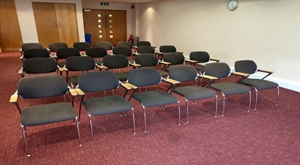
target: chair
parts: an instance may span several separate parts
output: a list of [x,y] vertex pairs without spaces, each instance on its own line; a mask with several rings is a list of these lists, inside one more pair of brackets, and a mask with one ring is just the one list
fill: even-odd
[[[29,133],[26,129],[27,126],[35,126],[56,123],[69,120],[74,120],[77,128],[78,137],[80,146],[81,146],[81,141],[78,121],[76,113],[73,107],[74,97],[78,93],[74,90],[69,88],[65,81],[61,76],[55,75],[47,75],[43,76],[34,76],[22,78],[19,82],[17,92],[10,97],[10,102],[14,103],[19,111],[20,115],[20,123],[25,144],[25,150],[28,157],[30,156],[26,136]],[[21,109],[20,105],[18,102],[18,97],[25,99],[47,98],[56,96],[60,96],[64,95],[69,92],[70,92],[72,96],[72,103],[62,102],[48,103],[37,105],[32,105],[25,108]],[[55,136],[54,134],[50,136]]]
[[190,53],[189,60],[186,60],[186,62],[189,62],[193,64],[198,71],[202,74],[205,72],[204,68],[205,64],[209,63],[211,61],[218,62],[221,60],[215,59],[210,58],[210,55],[205,51],[194,51]]
[[127,58],[125,56],[121,55],[121,56],[114,55],[111,55],[103,57],[103,64],[102,66],[98,66],[100,69],[101,70],[103,69],[110,70],[114,71],[116,69],[120,70],[115,72],[120,81],[126,81],[128,76],[128,71],[121,71],[122,68],[127,68],[129,66],[129,62]]
[[66,43],[62,42],[53,42],[49,44],[48,47],[49,51],[51,52],[55,52],[56,53],[59,48],[68,48],[68,45]]
[[89,47],[91,48],[87,48],[86,51],[86,55],[95,59],[96,59],[96,64],[101,65],[102,65],[102,58],[107,55],[108,55],[107,52],[107,50],[105,48],[101,47]]
[[30,58],[23,61],[23,63],[22,68],[18,71],[18,75],[19,74],[23,77],[27,76],[29,74],[38,74],[49,73],[53,72],[54,73],[58,70],[56,62],[51,58]]
[[141,46],[137,47],[136,55],[141,54],[147,53],[147,54],[151,53],[149,54],[155,54],[155,49],[153,47],[149,46]]
[[117,43],[117,47],[129,47],[131,50],[133,47],[133,46],[131,42],[125,41],[120,41],[118,42]]
[[167,71],[169,66],[174,65],[183,65],[185,61],[185,59],[182,53],[176,52],[167,52],[169,53],[165,53],[162,59],[161,64],[163,65],[162,70]]
[[59,67],[64,67],[65,63],[65,61],[60,61],[63,60],[64,60],[68,58],[68,57],[77,56],[81,56],[79,50],[76,48],[59,48],[57,51],[55,58],[56,58],[56,61]]
[[86,49],[91,47],[91,44],[87,42],[74,42],[73,44],[73,48],[76,48],[80,51],[86,51]]
[[159,52],[156,53],[159,59],[162,59],[165,53],[176,52],[177,52],[177,50],[175,46],[171,45],[163,45],[159,47]]
[[80,71],[84,73],[84,72],[93,70],[95,67],[96,66],[95,63],[94,59],[92,57],[82,56],[72,56],[74,57],[69,57],[66,59],[66,63],[64,67],[63,68],[59,68],[61,76],[62,74],[62,72],[66,72],[66,81],[70,80],[71,86],[73,89],[78,83],[78,79],[79,75],[75,75],[69,76],[69,72],[75,72]]
[[128,56],[126,57],[132,56],[132,50],[128,47],[114,47],[112,51],[114,55],[123,55]]
[[39,43],[23,43],[20,50],[19,50],[21,54],[22,56],[24,52],[26,49],[43,49],[43,45]]
[[[186,123],[188,123],[189,112],[189,108],[188,103],[190,100],[195,101],[202,99],[211,98],[215,98],[216,110],[215,118],[216,116],[217,118],[218,104],[218,98],[217,93],[213,90],[195,85],[179,86],[178,85],[180,84],[176,84],[170,91],[178,94],[184,97],[186,101],[186,105],[187,117]],[[197,80],[198,76],[199,76],[196,69],[193,66],[189,65],[179,65],[177,66],[171,66],[169,69],[169,78],[181,82],[179,83],[189,82]]]
[[49,58],[51,57],[47,49],[41,48],[43,49],[37,48],[33,48],[31,49],[27,49],[23,52],[23,56],[20,57],[20,59],[24,61],[25,60],[31,58]]
[[151,43],[148,41],[137,41],[136,45],[137,47],[144,46],[151,46]]
[[[276,102],[276,106],[278,105],[279,95],[279,86],[277,83],[266,80],[264,79],[273,73],[272,71],[263,70],[259,69],[258,68],[255,62],[251,60],[240,60],[235,62],[235,73],[233,74],[237,75],[242,76],[240,80],[236,81],[239,83],[253,87],[253,90],[254,88],[256,94],[255,99],[255,104],[254,109],[255,111],[257,106],[258,92],[260,90],[265,90],[270,89],[277,88],[277,95]],[[265,73],[268,74],[261,79],[247,78],[251,75],[257,72]]]
[[153,67],[155,68],[159,71],[159,72],[162,77],[166,77],[168,76],[168,72],[161,70],[158,69],[156,68],[158,68],[159,61],[157,57],[158,56],[156,56],[152,54],[143,54],[136,56],[135,61],[135,63],[130,63],[134,68],[135,70],[135,68],[146,67]]
[[104,42],[97,42],[95,46],[96,47],[101,47],[105,48],[108,52],[112,52],[111,51],[113,48],[113,46],[111,42],[107,42],[103,41]]
[[[115,113],[122,112],[129,110],[132,110],[133,124],[133,130],[134,134],[136,133],[135,126],[135,122],[134,109],[131,103],[122,96],[109,96],[97,97],[86,99],[84,99],[85,94],[91,92],[100,92],[115,89],[119,87],[120,83],[116,75],[113,72],[107,71],[105,72],[90,72],[84,73],[79,76],[78,87],[76,90],[82,97],[80,102],[79,117],[80,120],[82,105],[84,106],[88,113],[92,138],[93,142],[94,140],[92,118],[92,116],[106,115]],[[125,85],[121,84],[121,86],[127,89],[127,90],[132,88]]]
[[160,108],[170,104],[177,103],[178,107],[179,119],[179,123],[178,123],[180,126],[180,103],[177,97],[176,97],[168,92],[161,90],[153,90],[141,92],[136,92],[137,90],[136,89],[140,87],[145,87],[160,84],[162,80],[167,82],[171,84],[175,84],[180,82],[170,80],[169,82],[169,79],[162,79],[162,78],[158,71],[154,68],[137,68],[139,69],[134,69],[129,71],[128,76],[128,82],[130,85],[134,90],[131,95],[129,99],[133,98],[139,102],[141,103],[143,109],[144,117],[144,132],[147,133],[146,120],[146,108],[151,107],[160,106]]
[[205,65],[205,74],[200,77],[205,78],[211,80],[204,85],[205,86],[218,90],[222,93],[223,101],[223,107],[222,116],[224,116],[225,104],[226,96],[231,95],[249,93],[249,101],[248,112],[250,112],[251,98],[251,91],[249,87],[248,86],[232,82],[214,82],[218,79],[222,79],[227,77],[231,75],[230,68],[228,64],[219,62],[220,63],[210,63]]

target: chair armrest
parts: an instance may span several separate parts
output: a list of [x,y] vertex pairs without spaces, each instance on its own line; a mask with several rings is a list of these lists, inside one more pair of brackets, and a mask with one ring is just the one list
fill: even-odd
[[167,65],[168,65],[172,64],[170,62],[160,61],[159,63]]
[[221,60],[218,59],[215,59],[211,58],[210,60],[212,61],[216,61],[217,63]]
[[257,71],[263,72],[271,74],[275,72],[267,70],[259,69]]
[[59,58],[55,55],[57,54],[51,55],[50,53],[50,57],[55,59]]
[[128,90],[133,89],[137,89],[138,87],[130,83],[121,83],[121,86],[127,89]]
[[185,62],[188,62],[192,64],[193,65],[194,65],[198,62],[195,60],[185,60]]
[[169,79],[163,79],[163,81],[164,81],[171,84],[176,85],[174,84],[179,84],[180,82],[176,80],[168,78]]
[[77,96],[78,94],[76,90],[75,89],[71,89],[70,87],[69,91],[72,96]]
[[200,75],[200,78],[206,78],[204,79],[214,80],[219,79],[217,77],[206,75]]
[[83,54],[79,54],[82,56],[88,56],[84,53],[81,53]]
[[141,65],[137,63],[128,63],[132,66],[137,67],[141,67]]
[[58,69],[60,72],[67,71],[68,71],[68,69],[64,67],[58,67]]
[[23,60],[24,56],[22,55],[22,56],[18,58],[21,60]]
[[80,88],[75,88],[74,90],[78,93],[76,94],[83,96],[81,95],[85,95],[85,94]]
[[96,68],[97,67],[100,69],[109,69],[106,67],[107,66],[101,65],[96,64]]
[[132,52],[134,53],[131,54],[136,55],[141,55],[141,53]]
[[18,94],[14,93],[16,94],[11,95],[10,100],[11,103],[16,103],[18,99]]
[[18,74],[22,75],[24,73],[22,68],[18,70]]
[[241,72],[235,72],[231,74],[244,77],[248,77],[249,75],[249,74]]

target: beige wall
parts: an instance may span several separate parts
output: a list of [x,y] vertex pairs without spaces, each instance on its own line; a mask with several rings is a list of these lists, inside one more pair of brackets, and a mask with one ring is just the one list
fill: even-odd
[[[153,45],[158,46],[168,44],[176,45],[177,49],[184,52],[187,57],[191,51],[198,50],[206,50],[213,58],[217,58],[233,67],[235,61],[242,59],[252,59],[257,63],[259,68],[271,70],[276,72],[268,79],[277,82],[283,87],[294,90],[300,91],[300,82],[299,33],[300,29],[299,24],[299,15],[300,5],[299,0],[240,0],[238,9],[232,12],[228,11],[226,5],[229,0],[175,1],[161,1],[150,3],[138,4],[137,13],[137,29],[140,40],[149,40]],[[258,74],[253,77],[261,77],[262,75]]]

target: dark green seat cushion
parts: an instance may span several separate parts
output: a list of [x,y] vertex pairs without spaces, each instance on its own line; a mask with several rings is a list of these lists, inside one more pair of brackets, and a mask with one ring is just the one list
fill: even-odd
[[146,92],[136,93],[133,95],[133,97],[146,107],[159,106],[170,104],[178,102],[178,98],[169,93],[164,91],[158,90],[154,90],[156,91],[150,91]]
[[250,91],[250,88],[247,86],[240,84],[229,82],[221,82],[219,83],[214,83],[210,85],[210,87],[221,91],[226,95],[239,94],[245,93]]
[[278,84],[270,81],[258,79],[247,79],[245,80],[244,80],[240,83],[247,85],[252,86],[258,90],[263,90],[267,89],[276,88],[278,87]]
[[216,92],[213,90],[197,86],[187,86],[183,87],[178,87],[173,90],[173,92],[177,93],[185,97],[189,100],[196,100],[201,99],[214,97],[216,96]]

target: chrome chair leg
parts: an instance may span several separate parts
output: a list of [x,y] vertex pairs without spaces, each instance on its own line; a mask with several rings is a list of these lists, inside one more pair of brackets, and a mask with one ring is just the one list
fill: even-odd
[[144,106],[142,105],[143,106],[144,118],[144,133],[147,133],[146,126],[146,110]]
[[218,108],[218,96],[217,95],[215,96],[216,100],[216,111],[215,118],[217,118]]
[[180,125],[181,116],[180,105],[180,101],[176,102],[178,103],[178,111],[179,117],[179,121],[178,125]]
[[136,134],[136,130],[135,119],[134,108],[132,108],[132,112],[133,122],[133,128],[134,130],[133,134]]
[[30,157],[31,156],[29,152],[27,141],[26,136],[25,125],[24,127],[21,123],[20,127],[21,126],[23,138],[24,138],[25,146],[25,151],[27,155],[27,157]]
[[187,118],[186,123],[188,123],[189,112],[188,101],[186,98],[186,104]]
[[88,113],[89,118],[90,126],[91,131],[92,141],[94,141],[94,136],[93,133],[94,135],[93,131],[92,118],[93,117],[89,114]]
[[[256,110],[258,97],[258,91],[255,87],[254,89],[255,91],[255,101],[254,110]],[[251,92],[250,90],[249,92]]]
[[223,105],[222,117],[223,115],[224,117],[225,104],[226,95],[222,92],[223,100],[222,99]]
[[277,95],[276,102],[276,106],[278,106],[279,96],[280,92],[278,91],[280,90],[278,85],[277,88]]
[[[248,112],[250,112],[251,104],[251,97],[252,99],[251,95],[252,97],[251,91],[250,89],[249,94],[249,103]],[[256,109],[257,101],[258,91],[256,91],[256,100],[255,107]],[[256,90],[256,89],[255,88],[255,90]]]
[[79,143],[79,146],[82,146],[82,144],[80,132],[79,125],[78,118],[77,115],[75,118],[75,122],[77,130]]

